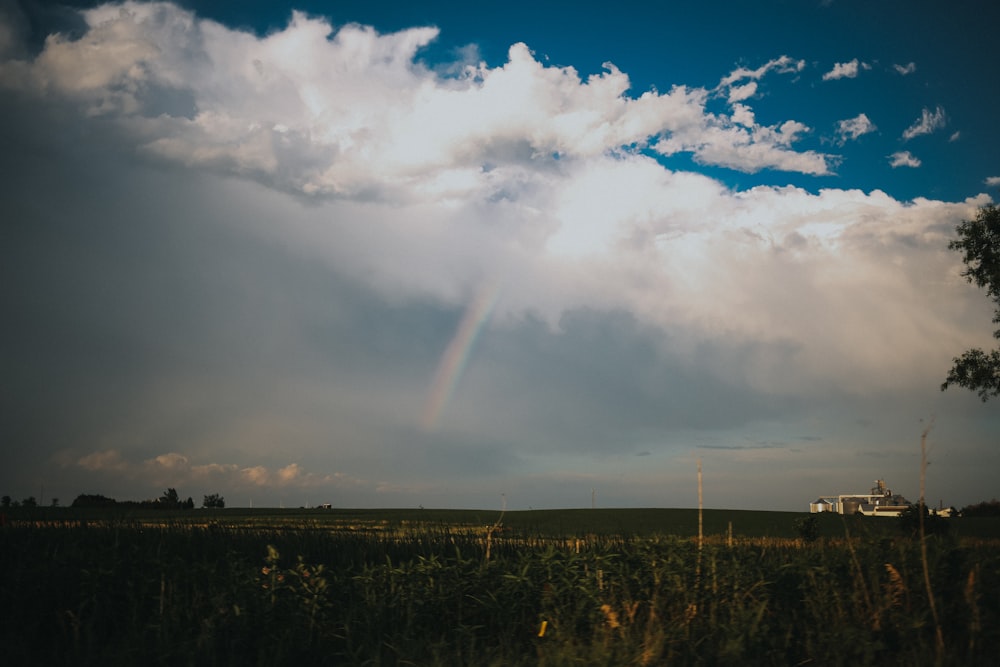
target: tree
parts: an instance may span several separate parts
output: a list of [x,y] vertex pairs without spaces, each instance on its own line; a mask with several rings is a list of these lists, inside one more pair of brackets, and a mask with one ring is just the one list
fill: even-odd
[[208,508],[225,508],[225,503],[224,498],[219,494],[204,495],[203,507]]
[[23,499],[21,503],[22,507],[36,507],[37,503],[36,499],[32,496],[28,496],[27,498]]
[[947,535],[951,529],[951,525],[947,519],[930,511],[926,504],[918,503],[909,506],[901,512],[898,518],[898,526],[903,533],[913,537],[919,536],[921,516],[923,514],[924,531],[925,535]]
[[4,508],[9,508],[12,503],[12,498],[8,495],[4,495],[0,500],[0,504]]
[[960,513],[961,517],[1000,517],[1000,501],[994,499],[990,501],[985,501],[972,505],[967,506],[962,509]]
[[[949,249],[963,252],[963,261],[967,268],[961,273],[969,282],[986,289],[987,295],[997,305],[992,323],[1000,325],[1000,210],[993,203],[980,208],[974,220],[962,221],[956,228],[958,238],[949,242]],[[979,348],[974,348],[953,359],[954,364],[941,387],[942,391],[954,384],[977,392],[984,403],[991,397],[1000,396],[1000,349],[987,352]],[[994,333],[994,337],[1000,339],[1000,327]]]
[[164,507],[175,508],[180,506],[180,500],[176,489],[172,488],[168,488],[161,497],[159,501]]
[[99,494],[79,494],[72,503],[71,507],[77,508],[82,507],[112,507],[116,505],[116,500]]

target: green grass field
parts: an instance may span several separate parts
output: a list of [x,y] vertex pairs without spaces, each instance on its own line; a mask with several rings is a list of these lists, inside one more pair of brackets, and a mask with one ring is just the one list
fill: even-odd
[[[130,508],[92,509],[46,507],[18,509],[8,513],[12,518],[35,519],[44,521],[111,520],[146,523],[164,522],[262,527],[307,526],[331,529],[389,531],[470,529],[493,526],[503,514],[501,535],[564,538],[595,536],[640,537],[658,535],[693,537],[698,535],[698,511],[694,509],[632,508],[626,509],[560,509],[515,511],[430,509],[320,509],[234,508],[206,510],[170,511]],[[759,538],[795,538],[800,536],[795,522],[810,516],[817,518],[820,536],[830,538],[861,533],[893,534],[898,531],[895,518],[846,516],[830,513],[787,512],[707,509],[703,513],[703,533],[710,537]],[[950,521],[951,530],[958,537],[1000,539],[1000,518],[956,518]]]

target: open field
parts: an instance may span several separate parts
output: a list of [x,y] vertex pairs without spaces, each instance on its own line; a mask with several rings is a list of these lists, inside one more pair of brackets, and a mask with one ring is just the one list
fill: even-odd
[[[639,508],[619,509],[557,509],[513,511],[433,509],[394,509],[238,508],[165,511],[126,507],[85,509],[53,507],[15,509],[11,518],[59,523],[84,520],[97,521],[115,520],[128,523],[209,525],[248,528],[280,528],[287,527],[398,533],[447,530],[478,530],[496,523],[503,516],[498,535],[558,538],[573,538],[591,536],[642,537],[656,535],[695,537],[698,533],[698,513],[696,509]],[[730,531],[734,538],[799,538],[796,522],[808,516],[816,517],[820,537],[843,538],[845,533],[898,535],[896,519],[887,517],[871,518],[822,513],[706,509],[703,513],[703,532],[708,539],[728,538]],[[950,521],[951,531],[956,538],[1000,539],[1000,518],[963,518]]]
[[995,520],[952,520],[952,534],[926,539],[928,575],[925,580],[919,540],[902,533],[894,520],[817,515],[821,538],[809,543],[797,538],[796,521],[808,514],[706,510],[704,546],[698,548],[696,510],[539,510],[505,513],[472,510],[199,510],[177,513],[39,508],[10,514],[0,532],[0,632],[7,664],[345,665],[908,664],[991,664],[1000,650],[1000,562]]

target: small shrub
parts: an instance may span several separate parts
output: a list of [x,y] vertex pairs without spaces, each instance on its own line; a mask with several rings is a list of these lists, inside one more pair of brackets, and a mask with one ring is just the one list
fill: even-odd
[[815,542],[819,536],[819,523],[817,517],[813,516],[807,516],[799,519],[795,521],[795,527],[799,537],[808,543]]
[[948,535],[951,527],[948,519],[930,512],[927,506],[918,504],[910,506],[900,514],[898,519],[900,530],[905,534],[912,536],[917,536],[920,528],[920,514],[922,507],[924,531],[924,535]]

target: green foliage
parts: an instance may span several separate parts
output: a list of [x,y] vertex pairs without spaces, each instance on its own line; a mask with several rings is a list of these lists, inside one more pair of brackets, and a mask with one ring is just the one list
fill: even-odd
[[37,507],[37,503],[36,499],[32,496],[28,496],[28,497],[22,500],[21,506],[23,507],[32,508]]
[[115,506],[116,502],[113,498],[106,497],[99,494],[79,494],[74,500],[70,507],[77,508],[110,507]]
[[219,494],[204,495],[202,508],[225,508],[225,499]]
[[948,535],[951,531],[951,525],[950,520],[930,511],[926,504],[911,504],[901,513],[897,520],[901,531],[905,534],[915,538],[919,535],[921,520],[921,512],[923,515],[923,529],[925,535]]
[[[993,323],[1000,325],[1000,209],[991,204],[980,208],[974,220],[962,221],[956,228],[958,237],[949,243],[949,249],[960,251],[966,268],[962,274],[969,282],[986,289],[987,295],[996,305]],[[972,348],[953,360],[953,366],[940,389],[944,390],[953,384],[976,391],[984,402],[992,396],[1000,396],[1000,350],[985,351],[979,348]],[[1000,327],[994,333],[995,338],[1000,338]]]
[[964,507],[960,512],[960,516],[969,518],[980,517],[1000,517],[1000,501],[994,499],[990,501],[985,501]]
[[949,249],[961,251],[963,255],[963,261],[967,267],[963,274],[969,281],[986,290],[989,297],[1000,304],[1000,210],[994,204],[988,204],[979,209],[974,220],[961,222],[956,228],[959,238],[949,243]]
[[98,494],[81,494],[73,501],[71,508],[101,508],[108,509],[113,508],[126,509],[137,508],[162,510],[189,510],[194,508],[194,501],[190,496],[182,502],[175,488],[170,488],[155,500],[133,501],[120,501]]
[[953,366],[942,386],[942,390],[953,384],[976,391],[984,403],[991,397],[1000,396],[1000,350],[984,351],[979,348],[974,348],[953,359]]
[[160,506],[167,508],[176,508],[181,507],[181,502],[177,491],[173,488],[168,488],[159,499]]
[[[322,529],[303,512],[279,527],[232,524],[192,519],[165,524],[163,511],[149,511],[150,521],[80,521],[65,510],[51,513],[59,522],[14,522],[4,527],[0,552],[0,637],[8,664],[400,665],[925,664],[935,650],[917,541],[899,537],[829,538],[817,543],[769,538],[707,541],[701,550],[693,539],[653,533],[637,535],[542,536],[529,530],[508,530],[493,536],[490,560],[485,559],[485,520],[473,527],[442,523],[392,528],[380,522]],[[927,544],[932,584],[944,624],[945,664],[990,664],[1000,649],[1000,555],[995,543],[933,540]]]

